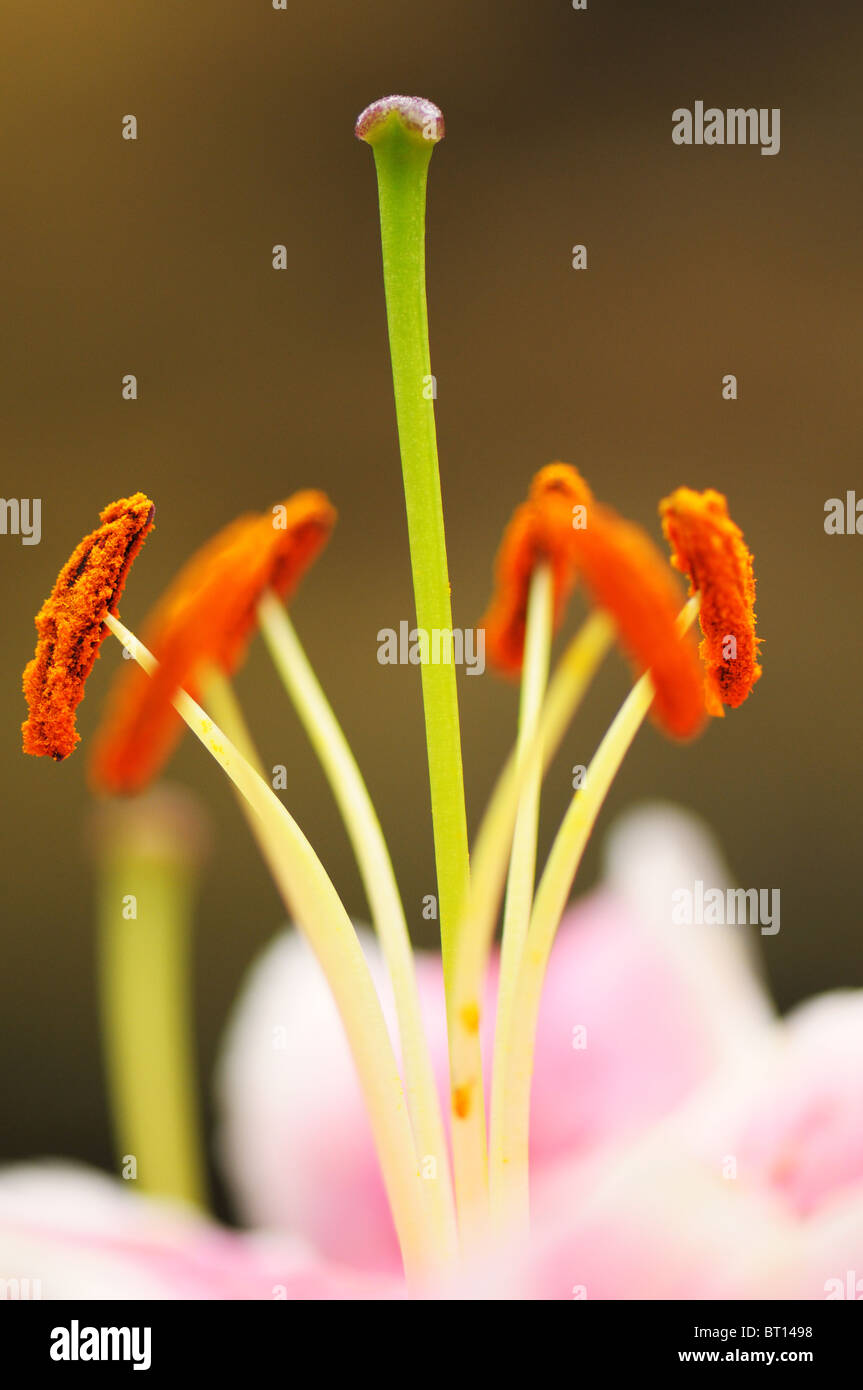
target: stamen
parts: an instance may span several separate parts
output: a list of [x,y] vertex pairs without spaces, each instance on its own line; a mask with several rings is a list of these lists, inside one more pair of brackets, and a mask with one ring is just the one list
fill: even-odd
[[452,1256],[456,1253],[455,1211],[447,1146],[431,1059],[425,1034],[410,939],[392,863],[380,824],[359,768],[342,729],[320,685],[286,611],[273,595],[267,594],[258,606],[261,633],[323,768],[338,805],[356,857],[370,909],[390,975],[401,1040],[407,1096],[419,1155],[423,1160],[434,1159],[434,1177],[426,1177],[426,1187],[440,1228],[448,1234]]
[[484,621],[488,656],[500,669],[513,673],[521,670],[529,585],[539,562],[551,567],[554,591],[554,626],[558,626],[565,603],[578,577],[582,577],[595,603],[609,612],[616,622],[620,640],[639,673],[651,669],[656,688],[655,714],[665,731],[682,739],[694,735],[704,720],[702,677],[694,645],[681,639],[674,626],[680,599],[665,560],[644,531],[596,502],[580,474],[569,465],[554,462],[534,477],[528,500],[517,509],[507,529],[497,558],[495,595]]
[[478,1028],[483,989],[508,863],[520,798],[540,755],[544,774],[599,665],[614,640],[614,628],[604,613],[593,613],[566,649],[549,684],[536,737],[522,756],[514,749],[497,781],[474,842],[470,893],[459,929],[454,988],[454,1025],[451,1032],[451,1069],[455,1123],[452,1136],[459,1212],[468,1222],[470,1236],[481,1230],[488,1204],[488,1179],[482,1109],[475,1105],[462,1116],[464,1094],[482,1094],[482,1065]]
[[703,636],[700,652],[706,667],[706,703],[709,714],[723,717],[725,705],[735,708],[742,704],[763,672],[758,662],[759,640],[756,635],[755,586],[752,558],[740,529],[729,516],[726,497],[711,489],[701,493],[682,486],[659,504],[664,531],[672,550],[672,564],[691,580],[690,593],[701,593],[700,624]]
[[[543,774],[542,749],[535,740],[547,680],[551,641],[577,577],[571,532],[593,496],[577,470],[558,461],[542,469],[533,480],[528,500],[518,508],[506,531],[495,564],[495,594],[483,623],[490,660],[506,673],[523,672],[516,757],[524,773],[514,828],[501,843],[502,853],[512,840],[502,931],[493,1063],[490,1141],[493,1149],[498,1142],[501,1102],[498,1050],[508,1032],[521,955],[528,926],[534,883],[541,783]],[[478,1094],[473,1117],[457,1104],[466,1087],[454,1087],[454,1115],[470,1123],[455,1129],[474,1173],[486,1165],[485,1133],[479,1043],[474,1043],[472,1065],[469,1019],[479,1006],[467,1003],[459,1012],[463,1035],[459,1044],[459,1065],[474,1072]],[[491,1208],[495,1216],[495,1191],[491,1187]]]
[[[547,682],[552,632],[553,593],[551,572],[542,565],[533,576],[528,604],[516,756],[521,761],[529,760],[530,769],[520,796],[511,852],[503,919],[496,1013],[490,1125],[490,1145],[492,1152],[498,1146],[501,1127],[503,1095],[498,1079],[503,1073],[502,1057],[503,1043],[509,1031],[521,958],[527,934],[534,891],[542,773],[542,748],[535,745]],[[496,1191],[491,1187],[492,1215],[496,1216]]]
[[[658,691],[649,671],[634,686],[599,746],[587,770],[582,789],[574,795],[550,851],[535,897],[526,943],[522,955],[517,994],[509,1035],[503,1042],[504,1073],[499,1079],[504,1091],[500,1146],[492,1156],[494,1181],[500,1194],[499,1205],[505,1219],[516,1227],[526,1228],[529,1220],[528,1155],[530,1100],[536,1028],[545,974],[555,936],[587,843],[610,787]],[[681,635],[690,629],[698,610],[698,598],[691,598],[676,621]]]
[[257,621],[257,602],[268,588],[283,598],[293,593],[303,575],[328,540],[336,515],[326,495],[316,491],[299,492],[268,513],[243,516],[218,533],[185,565],[160,602],[145,628],[145,640],[160,664],[152,681],[133,667],[123,672],[115,684],[91,760],[91,776],[96,789],[117,794],[138,791],[158,773],[174,748],[183,727],[172,705],[172,696],[181,687],[197,693],[197,671],[208,664],[231,674],[242,660]]
[[486,651],[490,660],[503,672],[515,674],[521,671],[524,651],[528,600],[532,577],[541,563],[551,570],[553,593],[553,627],[556,632],[562,619],[566,603],[575,584],[577,575],[573,538],[576,508],[584,510],[593,499],[589,488],[575,468],[563,463],[552,463],[538,472],[533,481],[528,500],[517,508],[505,532],[495,563],[495,593],[482,624],[486,632]]
[[22,726],[24,752],[37,756],[50,756],[59,762],[69,756],[81,739],[75,727],[75,715],[106,632],[106,616],[116,610],[128,572],[153,524],[155,508],[149,498],[139,492],[109,505],[100,513],[101,526],[80,542],[63,569],[35,620],[38,638],[35,655],[24,670],[23,687],[30,713]]
[[[248,803],[261,832],[261,847],[287,908],[314,951],[330,987],[350,1045],[372,1127],[384,1180],[409,1279],[419,1279],[445,1259],[440,1233],[429,1217],[420,1170],[398,1071],[377,993],[353,926],[320,860],[284,805],[218,725],[183,689],[174,693],[173,704],[181,718],[213,756]],[[110,615],[105,619],[112,632],[148,675],[155,675],[158,669],[154,655],[117,619]]]
[[[523,670],[516,758],[528,768],[521,790],[513,837],[503,919],[496,1013],[489,1143],[493,1151],[500,1143],[502,1092],[498,1079],[503,1069],[499,1053],[509,1030],[521,956],[526,937],[533,898],[543,760],[536,736],[547,682],[552,635],[562,620],[564,606],[576,579],[571,533],[593,499],[589,488],[575,468],[558,461],[543,468],[533,479],[529,499],[518,511],[504,537],[496,563],[496,595],[485,624],[491,657],[503,670]],[[493,1217],[498,1216],[494,1183],[490,1193]],[[463,1020],[470,1007],[460,1012]]]
[[675,621],[681,600],[671,574],[659,550],[640,527],[623,519],[609,509],[593,503],[584,529],[572,532],[579,570],[597,603],[615,619],[621,643],[640,674],[649,669],[655,690],[653,706],[658,723],[667,733],[679,738],[689,738],[699,731],[704,721],[703,675],[694,642],[679,632]]

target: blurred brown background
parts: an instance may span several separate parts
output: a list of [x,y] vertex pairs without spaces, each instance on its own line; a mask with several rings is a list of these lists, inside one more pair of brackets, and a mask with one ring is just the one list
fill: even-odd
[[[0,699],[3,788],[2,922],[3,1156],[65,1153],[108,1163],[110,1152],[96,1019],[92,868],[84,850],[86,747],[120,651],[108,643],[78,720],[86,745],[62,767],[22,758],[20,672],[34,645],[32,618],[63,560],[109,500],[141,487],[158,501],[158,526],[133,574],[121,612],[134,628],[189,550],[242,509],[263,507],[302,485],[327,488],[341,511],[336,536],[295,603],[294,618],[364,768],[392,848],[411,923],[422,940],[421,897],[435,888],[418,672],[376,664],[376,631],[413,614],[387,351],[372,157],[352,136],[353,118],[368,101],[394,90],[427,94],[444,108],[448,132],[430,174],[429,297],[455,624],[474,625],[488,597],[492,558],[506,518],[536,467],[557,456],[581,465],[600,496],[658,533],[656,501],[679,482],[724,489],[756,552],[765,675],[752,701],[688,749],[644,730],[605,812],[656,795],[696,808],[715,826],[743,885],[782,888],[782,932],[763,941],[768,974],[783,1007],[820,988],[863,984],[860,920],[860,610],[863,539],[823,534],[824,500],[863,485],[861,458],[860,85],[863,13],[850,3],[591,3],[577,14],[566,0],[295,5],[276,13],[268,0],[70,5],[9,0],[2,107],[2,495],[43,498],[42,544],[0,536],[4,623]],[[214,824],[197,925],[196,980],[202,1075],[208,1081],[220,1029],[243,969],[281,920],[280,907],[217,771],[188,740],[170,773],[208,799]],[[332,799],[259,645],[237,683],[267,761],[290,768],[288,802],[358,917],[366,908]],[[489,676],[460,680],[470,821],[475,824],[512,734],[517,691]],[[781,153],[769,159],[753,148],[678,148],[671,143],[671,110],[695,103],[782,108]],[[587,761],[628,683],[624,664],[610,661],[547,784],[544,844],[567,804],[570,765]],[[587,243],[589,270],[569,268],[573,243]],[[738,374],[739,401],[720,399],[725,372]],[[121,377],[138,375],[139,401],[121,400]],[[290,270],[271,269],[271,247],[287,244]],[[138,142],[120,139],[124,114],[138,116]],[[595,844],[583,880],[596,875]]]

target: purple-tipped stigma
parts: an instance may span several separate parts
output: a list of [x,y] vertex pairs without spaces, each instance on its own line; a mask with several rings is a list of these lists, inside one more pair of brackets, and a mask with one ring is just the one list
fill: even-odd
[[376,136],[382,129],[392,113],[396,113],[408,131],[434,143],[442,139],[445,133],[445,126],[442,112],[434,103],[421,97],[393,95],[375,101],[363,110],[357,119],[355,126],[355,137],[373,144]]

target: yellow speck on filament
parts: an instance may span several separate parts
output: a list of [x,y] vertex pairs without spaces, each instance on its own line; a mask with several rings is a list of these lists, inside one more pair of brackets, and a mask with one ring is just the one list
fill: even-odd
[[463,1026],[468,1033],[477,1034],[479,1030],[480,1012],[478,1005],[475,1003],[469,1003],[462,1006],[460,1013],[461,1021]]

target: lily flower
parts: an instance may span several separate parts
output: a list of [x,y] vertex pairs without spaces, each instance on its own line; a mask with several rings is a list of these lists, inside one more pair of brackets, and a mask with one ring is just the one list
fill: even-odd
[[[561,924],[538,1032],[532,1118],[532,1228],[528,1239],[492,1240],[465,1270],[453,1269],[434,1291],[439,1297],[508,1299],[843,1298],[863,1253],[863,991],[824,994],[779,1020],[753,968],[750,944],[741,934],[705,925],[682,933],[671,924],[668,905],[674,885],[686,880],[731,881],[717,847],[700,822],[676,809],[650,806],[619,820],[606,844],[604,880]],[[348,1045],[319,966],[295,933],[283,933],[267,947],[242,988],[222,1048],[217,1080],[222,1168],[247,1229],[231,1232],[175,1203],[133,1195],[128,1184],[68,1163],[26,1164],[0,1172],[0,1278],[36,1281],[42,1298],[399,1299],[406,1295],[397,1242]],[[440,959],[427,952],[417,962],[440,1090],[446,1092],[447,1058]],[[371,937],[363,945],[382,988],[386,969]],[[274,1049],[274,1027],[285,1043]]]
[[[270,519],[242,519],[205,548],[160,607],[168,616],[155,626],[162,663],[109,612],[104,622],[138,660],[152,684],[125,704],[133,717],[110,718],[106,739],[134,749],[129,730],[137,731],[152,764],[151,727],[164,728],[164,707],[181,715],[227,772],[246,801],[251,823],[267,861],[326,973],[360,1073],[386,1189],[411,1286],[429,1288],[457,1261],[449,1186],[449,1167],[423,1006],[421,980],[411,955],[396,891],[383,903],[369,890],[397,1001],[400,1042],[388,1034],[381,986],[322,866],[287,812],[261,778],[244,724],[235,721],[235,743],[177,682],[197,687],[205,662],[230,668],[240,657],[257,615],[265,616],[274,584],[286,589],[322,537],[331,508],[318,494],[304,495],[294,536],[300,537],[296,556],[286,544],[265,548]],[[624,740],[610,730],[616,752],[609,765],[613,770],[664,681],[672,692],[674,664],[664,653],[686,640],[662,580],[651,581],[660,560],[638,530],[597,506],[562,464],[536,479],[531,496],[531,535],[564,536],[561,507],[569,519],[574,494],[587,498],[592,542],[570,542],[569,573],[583,573],[620,631],[636,633],[643,652],[656,652],[657,679],[646,673],[639,684],[636,718]],[[567,889],[610,778],[589,779],[594,802],[573,851],[565,820],[525,928],[509,1015],[498,1010],[502,1128],[492,1162],[502,1161],[510,1185],[527,1180],[525,1107],[531,1090],[519,1077],[519,1057],[533,1060],[535,1024],[544,971],[560,912],[549,917],[548,902]],[[455,975],[456,1029],[450,1028],[452,1138],[463,1257],[472,1260],[487,1243],[477,1142],[485,1124],[479,1073],[488,984],[473,980],[471,963],[489,964],[481,949],[457,954]],[[518,856],[518,816],[524,807],[525,766],[535,774],[558,740],[606,643],[601,637],[589,662],[562,663],[562,671],[534,713],[539,750],[530,749],[492,799],[485,826],[509,825],[508,835],[479,831],[475,884],[483,885],[485,923],[493,922],[497,888],[506,869],[508,840],[516,829],[510,872]],[[370,886],[371,868],[392,870],[361,780],[348,755],[328,764],[339,797],[338,775],[354,789],[342,807]],[[313,741],[339,743],[340,730],[283,632],[273,640]],[[526,654],[534,649],[536,567],[531,575],[524,635]],[[496,1193],[498,1229],[518,1226],[512,1201]],[[469,896],[461,940],[482,943],[487,927],[478,930]],[[397,1051],[401,1050],[409,1090],[410,1119],[402,1109]],[[531,539],[533,563],[547,572],[548,551]],[[120,1032],[126,1027],[121,1006],[111,1013]],[[643,625],[626,608],[629,595],[637,613],[648,613]],[[616,580],[607,584],[603,574],[619,560]],[[95,606],[91,626],[97,631],[104,607]],[[640,585],[634,583],[640,560],[646,570]],[[422,1189],[427,1163],[434,1184]],[[188,633],[206,629],[194,647]],[[475,1069],[465,1081],[461,1068]],[[314,496],[310,525],[308,496]]]
[[[441,942],[439,962],[413,952],[390,853],[357,762],[283,606],[328,538],[336,513],[322,492],[299,492],[268,514],[240,517],[192,558],[159,605],[140,641],[115,612],[123,577],[153,517],[146,498],[117,503],[64,567],[44,614],[35,666],[28,671],[34,750],[61,757],[71,750],[70,719],[102,637],[110,630],[141,669],[123,671],[95,748],[94,781],[101,790],[136,793],[161,769],[183,722],[226,774],[299,937],[274,945],[237,1011],[221,1071],[222,1145],[250,1222],[282,1233],[274,1257],[291,1297],[364,1286],[372,1296],[465,1296],[465,1289],[560,1297],[561,1278],[631,1297],[651,1256],[667,1274],[664,1286],[703,1288],[703,1251],[721,1272],[711,1287],[763,1288],[781,1267],[801,1269],[812,1229],[774,1208],[774,1194],[747,1180],[724,1190],[714,1174],[700,1096],[738,1073],[740,1047],[761,1053],[774,1026],[735,942],[700,932],[684,941],[671,923],[671,892],[685,859],[668,862],[680,822],[641,826],[605,892],[569,916],[567,905],[585,848],[628,748],[649,713],[670,737],[690,739],[705,723],[705,697],[737,705],[756,677],[751,560],[721,498],[678,490],[662,507],[676,565],[693,585],[685,603],[671,567],[644,531],[599,502],[576,470],[558,461],[539,471],[502,541],[488,623],[492,655],[521,682],[517,733],[469,854],[454,662],[421,663]],[[188,872],[181,834],[143,831],[114,803],[118,834],[103,836],[100,977],[119,1151],[126,1159],[147,1151],[139,1180],[150,1202],[122,1215],[130,1220],[131,1265],[151,1277],[157,1264],[171,1287],[198,1288],[199,1251],[223,1243],[204,1215],[177,1226],[164,1201],[205,1202],[188,1024]],[[356,134],[373,149],[378,179],[385,291],[418,626],[428,631],[453,627],[433,408],[424,279],[424,210],[429,159],[444,130],[438,109],[418,98],[392,97],[362,113]],[[375,936],[357,930],[317,853],[265,775],[230,680],[258,629],[325,772],[358,861]],[[635,668],[636,681],[577,785],[540,875],[536,871],[542,780],[599,665],[616,637]],[[226,1285],[260,1291],[274,1266],[248,1235],[226,1242]],[[25,1180],[18,1234],[52,1261],[69,1233],[37,1220]],[[553,667],[552,648],[571,590],[582,583],[592,611]],[[128,933],[119,906],[138,881],[155,931]],[[760,1264],[742,1269],[727,1232],[751,1227]],[[72,1241],[97,1262],[107,1254],[82,1214]],[[632,1229],[635,1253],[615,1284],[608,1254],[622,1249]],[[723,624],[738,640],[741,668],[716,647]],[[140,1052],[147,1029],[160,1040],[155,1067]],[[701,613],[706,673],[689,629]],[[696,834],[696,857],[723,874]],[[117,1193],[100,1189],[96,1224]],[[626,896],[633,874],[646,880],[639,894]],[[503,901],[500,955],[493,943]]]
[[[495,1244],[450,1291],[455,1296],[525,1298],[826,1298],[863,1257],[863,1131],[860,1066],[863,1055],[863,990],[822,995],[780,1020],[760,981],[746,928],[674,927],[668,907],[675,887],[684,882],[732,883],[734,878],[706,826],[674,808],[651,805],[621,818],[606,843],[604,881],[560,923],[539,1020],[531,1117],[532,1224],[529,1239]],[[398,1251],[347,1051],[318,969],[296,936],[281,935],[254,966],[229,1026],[217,1074],[223,1171],[252,1227],[300,1234],[331,1260],[383,1276],[398,1268]],[[439,1087],[445,1092],[447,1060],[440,961],[429,953],[417,965]],[[382,963],[370,939],[364,946],[383,983]],[[284,1027],[284,1052],[272,1050],[273,1028]],[[496,990],[496,959],[489,984],[489,1006]]]

